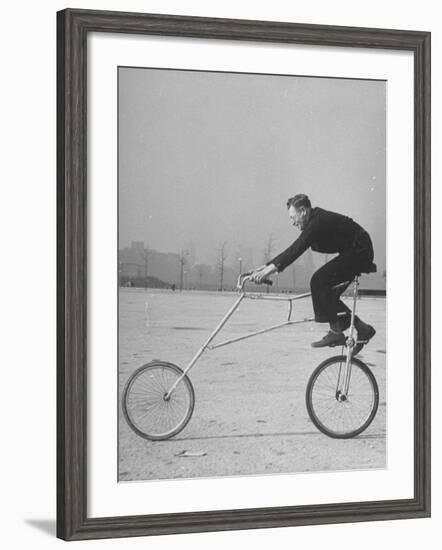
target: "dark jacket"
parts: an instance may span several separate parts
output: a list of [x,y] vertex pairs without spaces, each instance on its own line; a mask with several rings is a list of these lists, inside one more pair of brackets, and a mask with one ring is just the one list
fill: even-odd
[[364,229],[350,218],[346,216],[316,207],[311,209],[309,220],[298,238],[284,251],[269,261],[267,265],[274,264],[279,272],[283,271],[286,267],[292,263],[310,247],[315,251],[330,254],[338,253],[342,255],[354,256],[363,267],[367,267],[373,262],[373,250],[370,237]]

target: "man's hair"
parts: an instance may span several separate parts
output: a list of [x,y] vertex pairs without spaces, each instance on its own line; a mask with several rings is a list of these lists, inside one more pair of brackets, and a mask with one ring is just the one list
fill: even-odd
[[295,209],[299,209],[300,207],[304,207],[309,209],[311,208],[311,204],[310,200],[308,196],[304,194],[298,194],[293,197],[288,199],[287,202],[287,208],[289,208],[293,206]]

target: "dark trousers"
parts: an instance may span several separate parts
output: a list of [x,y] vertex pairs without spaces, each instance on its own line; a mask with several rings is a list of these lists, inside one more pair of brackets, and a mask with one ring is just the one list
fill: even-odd
[[[363,272],[366,272],[373,261],[373,249],[369,235],[365,231],[358,236],[353,248],[342,253],[325,264],[314,273],[310,282],[313,306],[316,322],[327,322],[335,326],[339,325],[341,330],[345,330],[350,324],[350,318],[351,310],[341,301],[340,296],[356,276]],[[344,281],[349,283],[337,290],[332,287]]]

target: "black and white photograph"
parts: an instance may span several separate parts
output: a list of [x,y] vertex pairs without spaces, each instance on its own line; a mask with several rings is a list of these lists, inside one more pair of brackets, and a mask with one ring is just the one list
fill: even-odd
[[65,542],[84,544],[90,549],[123,550],[337,549],[350,544],[359,549],[439,550],[442,533],[442,437],[438,337],[441,331],[442,279],[442,156],[436,153],[442,148],[442,20],[435,0],[396,3],[376,0],[364,4],[350,1],[153,0],[37,3],[26,0],[3,4],[3,156],[2,383],[2,545],[5,549],[59,550]]
[[387,465],[387,410],[388,353],[386,323],[387,301],[387,232],[386,157],[387,84],[385,80],[341,78],[120,66],[118,70],[118,399],[118,482],[122,482],[385,469]]

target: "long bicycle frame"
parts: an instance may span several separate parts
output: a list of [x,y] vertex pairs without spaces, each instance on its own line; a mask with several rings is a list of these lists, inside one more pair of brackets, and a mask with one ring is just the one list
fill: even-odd
[[[260,294],[247,294],[245,290],[245,284],[251,277],[247,274],[239,275],[237,287],[240,293],[238,298],[214,330],[183,371],[183,373],[174,383],[169,389],[164,397],[167,401],[175,389],[207,349],[211,350],[255,336],[281,328],[289,325],[315,321],[314,319],[292,320],[293,301],[311,296],[311,293],[306,293],[290,297],[285,297],[277,296],[273,297]],[[219,344],[210,345],[213,340],[238,308],[240,304],[245,298],[254,299],[280,301],[288,301],[289,305],[288,317],[286,321],[281,323],[218,343]],[[351,316],[350,332],[346,342],[346,361],[342,380],[340,371],[338,378],[337,392],[339,392],[342,397],[346,398],[349,390],[351,371],[351,358],[355,344],[355,340],[353,336],[354,330],[354,321],[359,284],[358,277],[354,278],[353,297],[353,304]]]
[[[290,297],[278,297],[264,296],[260,294],[247,294],[245,288],[245,284],[251,277],[247,275],[239,275],[237,287],[240,292],[239,296],[235,302],[214,330],[183,371],[183,374],[178,378],[165,395],[165,400],[169,399],[174,390],[195,364],[207,348],[211,350],[236,342],[283,327],[288,325],[314,321],[314,319],[307,319],[295,321],[291,319],[292,311],[293,307],[292,302],[296,300],[311,296],[311,293],[306,293]],[[234,338],[227,340],[211,346],[210,344],[227,322],[245,298],[250,299],[257,299],[279,301],[289,301],[289,306],[288,317],[286,321],[275,325]]]

